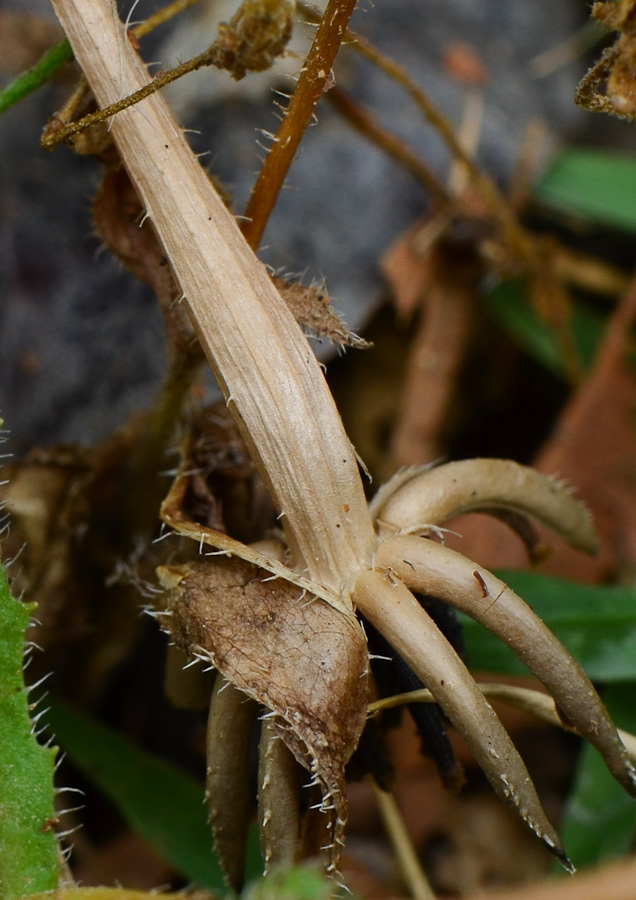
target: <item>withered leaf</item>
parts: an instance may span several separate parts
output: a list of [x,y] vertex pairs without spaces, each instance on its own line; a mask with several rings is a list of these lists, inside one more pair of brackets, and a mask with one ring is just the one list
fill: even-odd
[[342,346],[365,348],[369,346],[367,342],[349,330],[332,305],[328,294],[317,285],[305,285],[288,281],[280,276],[274,276],[273,282],[299,324],[303,326],[318,338],[326,338]]
[[183,306],[175,301],[179,294],[179,287],[163,252],[163,248],[150,222],[144,221],[144,209],[124,168],[107,170],[93,202],[92,213],[95,226],[101,240],[124,264],[137,277],[149,284],[155,292],[165,319],[168,334],[174,347],[186,353],[196,352],[193,331]]
[[356,747],[365,721],[367,698],[367,650],[365,637],[356,619],[341,613],[320,599],[308,595],[282,579],[272,579],[271,574],[237,558],[220,558],[210,561],[197,561],[179,566],[163,566],[157,572],[166,592],[162,626],[186,653],[212,663],[227,680],[274,712],[273,722],[284,741],[299,762],[311,772],[322,791],[322,808],[327,812],[331,839],[328,851],[328,870],[336,869],[346,814],[344,767]]

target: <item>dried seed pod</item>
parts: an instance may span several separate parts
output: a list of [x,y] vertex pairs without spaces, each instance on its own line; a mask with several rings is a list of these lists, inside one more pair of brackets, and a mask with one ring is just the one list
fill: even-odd
[[397,474],[385,487],[382,494],[372,508],[382,533],[410,533],[426,530],[427,526],[436,526],[460,514],[478,510],[503,509],[529,516],[548,526],[576,548],[594,554],[598,549],[598,540],[591,513],[566,484],[553,476],[545,476],[532,469],[507,460],[491,459],[476,459],[449,463],[435,468],[416,469]]
[[572,869],[558,834],[546,817],[529,775],[509,736],[490,705],[486,702],[477,685],[452,647],[402,582],[391,577],[390,573],[377,570],[363,573],[356,581],[352,596],[357,607],[381,632],[428,687],[455,727],[465,740],[499,797],[516,811],[530,829],[568,869]]
[[311,772],[322,793],[322,808],[329,824],[328,871],[337,869],[346,815],[344,767],[356,746],[366,718],[368,657],[365,637],[355,617],[338,611],[324,601],[240,559],[217,559],[158,569],[159,578],[167,591],[164,597],[167,615],[161,616],[161,623],[178,646],[214,665],[235,686],[276,713],[273,724],[298,761]]
[[531,608],[502,581],[457,552],[433,542],[410,536],[399,536],[387,540],[380,547],[376,556],[376,565],[388,567],[412,589],[436,596],[480,622],[507,644],[549,690],[565,719],[602,754],[611,772],[629,793],[636,796],[636,774],[612,721],[597,693],[584,671]]
[[211,699],[207,731],[206,801],[216,849],[229,884],[236,892],[242,889],[244,877],[247,840],[251,809],[251,796],[249,780],[249,761],[251,733],[258,713],[258,705],[218,673]]

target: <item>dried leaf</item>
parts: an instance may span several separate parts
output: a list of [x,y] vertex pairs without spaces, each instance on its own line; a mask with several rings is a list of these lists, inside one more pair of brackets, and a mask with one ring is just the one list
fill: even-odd
[[470,336],[473,316],[477,268],[455,253],[452,261],[439,244],[422,262],[424,270],[429,269],[430,279],[425,301],[423,295],[419,301],[424,307],[407,363],[406,379],[400,402],[400,410],[392,438],[391,457],[393,467],[430,462],[439,456],[445,444],[444,432],[456,393],[457,384]]
[[150,285],[155,293],[165,318],[169,337],[174,345],[184,352],[192,353],[194,334],[183,305],[175,302],[179,295],[179,289],[160,242],[149,221],[144,221],[145,212],[125,170],[121,167],[108,170],[94,199],[92,210],[94,223],[101,240],[136,276]]
[[349,330],[331,304],[330,298],[324,290],[317,285],[304,285],[300,283],[290,282],[279,276],[274,276],[273,281],[298,323],[305,327],[313,335],[319,338],[325,338],[339,345],[361,348],[367,348],[369,344]]
[[593,16],[607,27],[619,31],[619,36],[613,45],[605,50],[599,61],[590,69],[577,88],[575,101],[590,111],[606,112],[633,121],[636,117],[636,5],[635,0],[620,0],[620,2],[595,2],[592,12]]
[[225,402],[221,401],[199,411],[190,422],[188,433],[182,447],[182,468],[187,485],[183,498],[182,511],[192,520],[214,529],[225,532],[238,540],[248,543],[257,540],[275,524],[275,510]]
[[344,766],[355,749],[366,718],[367,686],[367,650],[363,633],[354,617],[342,614],[320,599],[306,594],[282,579],[271,579],[269,573],[238,559],[223,558],[158,569],[159,578],[166,590],[164,615],[160,615],[162,624],[179,647],[215,666],[227,680],[275,713],[273,721],[282,738],[299,762],[312,773],[323,794],[322,808],[328,815],[329,827],[328,868],[332,871],[337,867],[346,813]]

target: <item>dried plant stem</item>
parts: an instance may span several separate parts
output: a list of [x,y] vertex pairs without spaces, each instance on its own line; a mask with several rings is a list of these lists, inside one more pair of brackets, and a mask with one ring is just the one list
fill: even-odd
[[201,0],[174,0],[174,1],[150,16],[143,22],[136,26],[132,30],[136,38],[141,38],[152,32],[155,29],[168,22],[189,8],[201,2]]
[[485,702],[474,680],[469,674],[454,650],[407,588],[388,573],[376,570],[365,572],[357,578],[353,595],[354,602],[368,620],[380,630],[384,636],[432,693],[460,735],[464,738],[499,797],[518,812],[525,823],[569,869],[570,864],[557,834],[545,815],[523,762],[492,708]]
[[[170,260],[191,317],[230,408],[279,509],[296,566],[307,571],[310,578],[339,592],[360,568],[360,561],[370,559],[375,540],[354,453],[312,350],[267,273],[247,245],[236,224],[185,141],[164,100],[156,93],[142,104],[123,111],[112,121],[112,134],[130,176]],[[149,75],[129,42],[113,6],[98,0],[55,0],[53,4],[100,106],[104,107],[145,85]]]
[[[558,714],[554,698],[544,692],[524,687],[493,682],[482,682],[477,685],[485,697],[492,701],[498,701],[535,717],[550,724],[576,734],[580,733],[572,726],[564,722]],[[437,703],[428,688],[394,695],[369,704],[368,711],[371,716],[382,710],[417,702],[426,703]],[[616,730],[631,760],[636,762],[636,736],[621,729]]]
[[[144,37],[153,31],[202,0],[175,0],[130,30],[136,38]],[[29,89],[28,93],[43,84],[65,63],[73,59],[73,52],[66,38],[46,54],[37,65],[39,80]],[[50,150],[72,134],[77,134],[96,122],[89,116],[85,117],[71,126],[72,130],[47,128],[42,137],[41,143],[45,150]],[[70,98],[54,119],[57,123],[69,121],[82,101],[88,89],[86,79],[82,77]],[[55,66],[46,66],[44,61],[50,58],[55,60]],[[30,73],[25,72],[17,78],[15,84]],[[109,117],[102,112],[98,116],[98,121]],[[0,112],[4,112],[3,102],[0,96]],[[24,94],[6,106],[14,105]]]
[[327,84],[335,58],[346,31],[348,23],[357,0],[330,0],[323,15],[311,48],[302,70],[295,90],[254,188],[247,206],[242,230],[250,246],[255,250],[260,243],[265,227],[304,133],[311,121],[316,106]]
[[[404,67],[378,49],[370,42],[348,28],[343,38],[357,52],[370,61],[403,87],[409,94],[424,116],[438,132],[456,158],[468,171],[473,184],[491,211],[499,221],[511,249],[517,256],[534,268],[535,258],[533,242],[519,222],[510,204],[489,177],[485,175],[462,145],[451,124],[419,85],[410,76]],[[298,3],[310,20],[316,21],[316,12],[306,3]]]
[[457,160],[461,161],[470,174],[471,181],[500,223],[511,248],[515,254],[524,259],[533,258],[532,242],[518,221],[516,216],[510,205],[491,179],[483,173],[470,155],[466,152],[449,121],[434,104],[425,92],[411,77],[403,67],[359,35],[350,33],[350,37],[355,50],[384,71],[388,75],[404,87],[425,117],[441,136]]
[[356,104],[348,94],[338,87],[332,87],[326,95],[328,101],[354,128],[371,140],[423,184],[430,192],[438,205],[450,205],[451,199],[438,177],[407,144],[382,126],[369,111]]
[[375,799],[384,823],[385,828],[390,839],[399,862],[401,872],[404,879],[414,900],[435,900],[435,895],[420,864],[418,857],[394,797],[391,793],[381,790],[372,779]]

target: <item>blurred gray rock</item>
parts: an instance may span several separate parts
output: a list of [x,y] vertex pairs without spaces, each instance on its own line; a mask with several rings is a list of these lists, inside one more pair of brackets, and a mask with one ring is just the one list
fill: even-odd
[[[65,101],[64,89],[53,83],[0,118],[0,350],[3,362],[0,378],[0,412],[12,434],[11,448],[19,453],[35,443],[100,440],[125,422],[131,411],[148,406],[161,384],[166,362],[161,320],[149,291],[100,250],[89,216],[90,201],[100,177],[99,166],[61,147],[50,155],[39,149],[38,137],[47,117]],[[484,90],[484,114],[477,158],[503,184],[510,177],[529,120],[540,117],[555,137],[566,140],[590,120],[573,106],[573,91],[585,63],[571,64],[542,79],[532,74],[531,62],[536,55],[573,34],[588,14],[575,0],[478,0],[376,0],[374,7],[366,0],[354,17],[353,26],[403,64],[456,125],[461,121],[469,89],[443,72],[442,59],[449,42],[467,41],[481,58],[490,76]],[[323,279],[351,326],[359,331],[381,288],[377,261],[396,236],[426,209],[427,198],[420,186],[345,124],[325,103],[321,105],[318,125],[309,130],[266,233],[261,257],[276,268],[305,273],[305,279]],[[172,100],[184,110],[184,123],[201,131],[191,139],[196,152],[209,152],[206,162],[234,193],[236,212],[243,210],[263,153],[256,144],[259,128],[276,131],[271,81],[284,88],[290,84],[287,75],[275,75],[255,90],[257,75],[245,79],[248,91],[234,87],[226,73],[206,72],[198,78],[205,88]],[[375,113],[385,125],[403,137],[443,176],[448,168],[448,154],[404,92],[348,49],[338,62],[338,82]],[[173,65],[175,49],[183,39],[182,59],[210,44],[214,37],[192,9],[168,45],[157,40],[145,52],[146,58]],[[137,19],[154,10],[156,4],[143,0],[134,12]],[[193,47],[192,33],[202,42]]]

